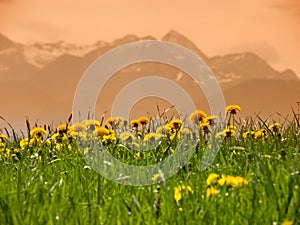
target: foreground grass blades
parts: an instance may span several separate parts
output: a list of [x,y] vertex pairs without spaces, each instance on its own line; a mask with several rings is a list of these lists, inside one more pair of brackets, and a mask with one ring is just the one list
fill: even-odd
[[[238,110],[232,106],[228,110],[227,127],[216,135],[224,138],[220,151],[214,161],[212,166],[201,172],[198,170],[201,157],[214,124],[204,119],[210,116],[198,113],[200,121],[192,121],[200,129],[194,140],[198,143],[195,153],[187,164],[180,168],[176,175],[155,185],[139,187],[121,185],[105,179],[93,170],[83,157],[89,150],[79,151],[76,141],[90,138],[89,134],[93,133],[93,138],[108,148],[114,156],[125,162],[138,165],[151,164],[171,155],[179,135],[194,135],[184,128],[180,120],[171,120],[159,125],[157,131],[150,133],[151,119],[141,118],[127,124],[119,118],[115,119],[110,118],[106,123],[95,121],[86,121],[81,124],[71,125],[69,122],[56,128],[36,126],[28,131],[27,135],[14,135],[4,130],[0,138],[0,224],[227,224],[300,224],[300,128],[296,116],[292,121],[268,124],[264,121],[250,119],[243,122],[236,121],[235,116]],[[137,154],[133,149],[145,144],[149,144],[148,140],[158,140],[159,145],[146,153]],[[158,174],[150,179],[158,179],[162,175]]]

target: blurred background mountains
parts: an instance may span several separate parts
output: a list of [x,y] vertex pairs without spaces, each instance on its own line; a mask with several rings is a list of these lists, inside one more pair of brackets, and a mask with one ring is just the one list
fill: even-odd
[[[0,115],[18,128],[23,128],[26,116],[32,121],[37,120],[41,123],[47,123],[65,121],[72,110],[72,103],[77,84],[87,68],[95,59],[114,47],[127,43],[142,40],[157,40],[152,36],[140,37],[129,35],[111,42],[99,41],[93,44],[82,46],[62,41],[55,43],[36,43],[28,45],[14,42],[0,33],[0,78],[1,106]],[[178,32],[171,30],[161,40],[172,42],[188,48],[202,58],[215,74],[224,93],[226,104],[239,104],[242,108],[241,116],[258,114],[263,117],[279,113],[284,116],[292,113],[291,107],[297,110],[297,104],[300,100],[300,81],[297,75],[291,70],[278,71],[274,69],[262,58],[251,52],[243,52],[209,57],[201,50],[201,46],[197,46],[190,40]],[[116,95],[126,84],[140,77],[156,74],[175,81],[186,90],[195,102],[198,108],[203,109],[209,113],[209,107],[204,95],[194,82],[181,70],[167,65],[156,63],[137,63],[118,71],[109,81],[99,96],[96,114],[100,115],[105,111],[109,110]],[[160,99],[145,99],[138,104],[132,112],[132,117],[144,115],[148,112],[152,115],[156,110],[156,104],[160,104],[161,110],[171,105]]]

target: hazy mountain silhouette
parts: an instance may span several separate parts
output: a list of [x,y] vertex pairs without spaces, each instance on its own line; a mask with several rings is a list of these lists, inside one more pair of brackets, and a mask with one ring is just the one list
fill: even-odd
[[13,46],[17,44],[15,43],[0,33],[0,50],[2,50]]
[[172,42],[187,48],[189,49],[195,53],[206,62],[208,62],[208,57],[202,52],[201,52],[195,44],[187,38],[179,33],[173,30],[170,30],[164,37],[163,35],[162,41],[165,41]]
[[[140,38],[134,35],[129,35],[111,42],[99,41],[91,45],[81,46],[65,42],[49,43],[37,43],[30,45],[25,45],[13,42],[8,38],[0,34],[0,91],[3,98],[0,115],[17,124],[22,123],[26,115],[33,119],[38,118],[42,121],[64,120],[72,109],[73,96],[77,85],[84,72],[95,59],[111,49],[122,44],[143,40],[155,40],[155,37],[148,36]],[[290,106],[295,106],[297,101],[300,101],[300,82],[295,73],[289,69],[281,72],[274,69],[263,59],[251,52],[238,53],[211,57],[207,57],[192,41],[175,31],[171,30],[161,40],[172,42],[188,48],[204,60],[215,74],[222,88],[227,103],[236,103],[242,106],[244,114],[256,112],[261,112],[261,115],[268,115],[277,112],[284,114],[291,113]],[[198,87],[184,72],[167,65],[151,62],[135,64],[121,70],[112,77],[103,92],[99,104],[100,111],[108,110],[117,92],[129,82],[147,75],[161,75],[178,83],[192,96],[198,107],[208,110],[208,105]],[[153,105],[154,111],[157,106]]]
[[[241,102],[247,112],[251,114],[258,113],[263,116],[271,114],[280,113],[284,115],[289,112],[291,112],[292,105],[297,112],[296,102],[300,100],[300,82],[298,81],[292,82],[287,80],[271,79],[264,79],[256,78],[241,83],[228,90],[225,91],[225,97],[233,102]],[[265,111],[270,112],[266,115]]]

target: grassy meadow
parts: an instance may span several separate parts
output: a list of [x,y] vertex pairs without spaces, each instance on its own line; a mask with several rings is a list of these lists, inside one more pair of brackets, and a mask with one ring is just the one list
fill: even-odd
[[[293,225],[300,224],[300,130],[299,116],[295,113],[291,119],[284,118],[280,121],[264,120],[258,116],[241,119],[236,119],[241,107],[231,104],[227,109],[226,128],[216,133],[213,132],[218,117],[206,115],[202,110],[198,110],[188,117],[193,127],[187,127],[179,118],[170,118],[160,115],[163,123],[153,125],[154,118],[144,117],[126,122],[123,118],[117,117],[83,121],[79,123],[71,124],[71,117],[63,124],[54,127],[46,125],[31,124],[27,121],[27,132],[18,135],[9,124],[0,130],[0,224],[90,224],[225,224],[248,224]],[[90,141],[105,147],[113,156],[125,163],[137,165],[150,165],[161,161],[172,155],[181,138],[191,139],[191,143],[196,144],[194,153],[187,164],[181,166],[176,174],[168,179],[163,179],[163,174],[159,173],[150,178],[154,184],[145,186],[130,186],[117,183],[103,177],[91,168],[85,157],[91,151],[91,146],[78,147],[79,143]],[[212,135],[221,142],[220,150],[212,164],[203,171],[199,170],[200,161],[208,144],[207,141]],[[150,151],[136,151],[142,146],[150,146]]]

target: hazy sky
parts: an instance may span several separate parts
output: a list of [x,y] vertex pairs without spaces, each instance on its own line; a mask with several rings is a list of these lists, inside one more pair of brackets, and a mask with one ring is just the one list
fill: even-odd
[[52,42],[63,40],[83,44],[88,44],[101,40],[110,41],[128,34],[135,34],[139,36],[151,35],[155,37],[160,38],[171,29],[178,31],[194,42],[207,56],[244,51],[254,51],[278,69],[292,68],[300,77],[300,0],[249,0],[245,1],[235,0],[218,1],[214,0],[147,0],[48,0],[0,0],[0,32],[15,41],[24,43],[41,42]]

